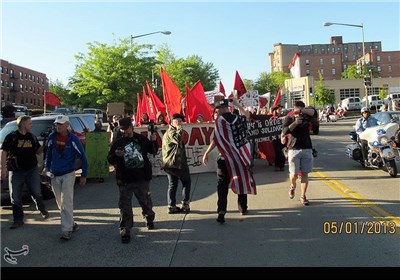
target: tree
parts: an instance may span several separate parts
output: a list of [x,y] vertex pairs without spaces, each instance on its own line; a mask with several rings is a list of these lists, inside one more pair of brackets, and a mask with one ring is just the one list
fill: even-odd
[[53,93],[59,98],[60,98],[62,104],[72,105],[76,105],[79,104],[78,101],[77,94],[71,94],[69,89],[59,80],[55,80],[55,81],[50,80],[49,85],[49,91]]
[[335,98],[334,94],[331,94],[330,90],[325,86],[323,81],[323,77],[320,71],[318,71],[319,75],[319,79],[318,84],[316,88],[316,93],[315,91],[316,97],[317,105],[321,105],[324,106],[330,104],[334,104],[335,102]]
[[70,79],[71,93],[77,95],[80,104],[85,107],[103,107],[110,102],[124,102],[128,109],[136,105],[136,93],[141,92],[146,80],[151,80],[153,66],[157,63],[152,52],[152,45],[140,45],[135,43],[131,43],[128,39],[120,39],[112,45],[103,44],[98,42],[88,43],[88,50],[87,54],[80,53],[75,56],[77,64],[74,76]]
[[248,91],[253,90],[254,90],[254,82],[252,80],[248,79],[243,79],[243,82],[245,86]]
[[288,73],[278,71],[270,73],[262,72],[259,77],[254,84],[254,89],[259,90],[257,91],[261,94],[269,92],[273,95],[275,95],[278,91],[280,87],[284,85],[284,81],[287,79],[290,79],[290,74]]
[[357,72],[357,65],[355,64],[353,65],[349,65],[346,70],[341,73],[341,76],[343,80],[350,79],[359,79],[363,77],[363,75],[358,73]]

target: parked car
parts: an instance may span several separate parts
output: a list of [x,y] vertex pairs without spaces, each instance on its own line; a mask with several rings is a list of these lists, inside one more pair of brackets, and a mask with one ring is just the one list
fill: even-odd
[[[32,117],[32,132],[38,139],[38,140],[42,146],[45,139],[46,139],[49,133],[55,128],[54,121],[58,115],[45,115],[47,116]],[[72,114],[68,116],[70,120],[70,125],[69,130],[78,136],[83,145],[85,143],[85,133],[91,131],[90,126],[85,119],[81,115],[83,114]],[[16,121],[11,121],[6,124],[0,132],[0,147],[3,142],[6,136],[10,133],[17,130],[17,125]],[[41,182],[42,194],[44,198],[48,198],[52,196],[52,191],[50,187],[48,178],[41,175]],[[9,197],[8,184],[8,180],[3,180],[1,183],[1,200],[5,199]],[[38,156],[38,164],[40,172],[43,168],[43,154]]]
[[341,107],[347,111],[352,110],[360,110],[361,108],[361,101],[359,97],[350,97],[343,99],[340,104]]
[[102,110],[101,109],[93,108],[84,108],[82,112],[84,113],[82,114],[94,114],[103,124],[104,120],[104,115]]

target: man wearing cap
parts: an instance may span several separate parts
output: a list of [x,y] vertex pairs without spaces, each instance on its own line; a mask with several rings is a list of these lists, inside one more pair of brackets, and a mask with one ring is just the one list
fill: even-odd
[[[181,114],[177,113],[173,114],[171,123],[168,129],[163,136],[162,147],[164,170],[167,174],[169,183],[167,196],[168,206],[168,213],[171,214],[177,213],[183,211],[187,213],[190,211],[189,201],[190,201],[191,178],[187,161],[185,146],[183,140],[184,131],[182,125],[184,118]],[[176,195],[179,179],[182,183],[182,204],[181,208],[176,206]]]
[[[1,148],[1,179],[9,178],[10,197],[12,206],[13,218],[13,223],[9,229],[16,229],[24,224],[24,216],[22,198],[22,194],[24,183],[28,186],[32,198],[37,208],[41,213],[44,219],[48,218],[49,214],[45,207],[41,193],[39,172],[37,166],[38,164],[36,155],[41,154],[43,150],[35,135],[31,133],[32,125],[32,121],[30,116],[20,116],[17,120],[18,129],[14,132],[8,134],[5,138]],[[19,168],[14,169],[6,164],[9,157],[14,157]]]
[[58,208],[61,210],[61,239],[66,240],[70,240],[73,232],[80,230],[78,224],[74,222],[73,213],[73,201],[75,180],[76,176],[75,171],[77,158],[81,160],[82,173],[80,179],[80,185],[83,186],[86,184],[86,180],[88,168],[88,164],[85,152],[82,144],[79,138],[68,130],[70,122],[68,116],[64,115],[60,115],[55,118],[56,131],[51,133],[48,138],[47,149],[43,173],[45,176],[49,170],[51,177],[51,184],[55,197]]
[[232,114],[229,110],[228,104],[228,100],[224,99],[215,102],[216,111],[219,115],[215,122],[214,138],[207,149],[203,157],[203,162],[206,166],[208,162],[208,155],[217,145],[219,152],[217,163],[217,192],[218,196],[217,207],[217,211],[218,215],[217,220],[221,224],[225,222],[225,215],[227,211],[227,198],[229,187],[238,195],[238,209],[243,216],[248,213],[247,194],[256,194],[256,188],[255,181],[252,174],[250,166],[251,162],[251,152],[250,143],[246,140],[247,130],[246,119],[249,119],[250,113],[243,108],[236,99],[232,99],[233,105],[237,106],[241,115]]
[[130,232],[133,224],[132,198],[134,193],[142,209],[142,213],[143,217],[146,221],[146,225],[149,230],[154,229],[154,222],[155,214],[152,208],[153,206],[149,188],[152,177],[152,167],[147,154],[156,155],[158,149],[156,140],[157,135],[154,131],[151,136],[151,140],[140,134],[134,132],[131,118],[123,118],[119,120],[119,129],[122,134],[122,138],[117,139],[111,146],[108,156],[108,162],[116,167],[116,178],[119,189],[120,222],[119,226],[122,243],[129,243],[131,238]]
[[[379,125],[377,119],[371,116],[369,108],[365,107],[364,106],[361,110],[362,117],[358,119],[355,125],[355,129],[358,136],[362,132],[367,128]],[[364,161],[365,166],[368,166],[368,142],[367,140],[363,140],[358,137],[358,141],[360,142],[361,150]]]

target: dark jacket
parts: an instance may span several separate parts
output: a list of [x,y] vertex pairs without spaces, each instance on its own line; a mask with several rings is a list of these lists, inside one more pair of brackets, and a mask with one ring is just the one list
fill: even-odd
[[[118,184],[125,184],[140,180],[151,180],[152,176],[152,167],[148,157],[148,153],[156,155],[158,149],[156,141],[151,141],[142,135],[134,132],[132,138],[123,137],[116,140],[112,145],[108,154],[108,162],[116,167],[116,178]],[[124,149],[124,156],[120,157],[116,156],[115,151],[118,149]]]

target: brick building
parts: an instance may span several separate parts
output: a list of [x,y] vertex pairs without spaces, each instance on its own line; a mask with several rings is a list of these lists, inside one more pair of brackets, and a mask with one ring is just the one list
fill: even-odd
[[[363,57],[362,42],[343,43],[342,36],[336,36],[330,38],[330,44],[321,44],[299,45],[278,43],[274,44],[274,51],[269,54],[271,66],[271,72],[277,71],[290,72],[288,67],[292,60],[295,53],[299,53],[300,63],[300,67],[301,77],[308,76],[312,76],[318,80],[318,70],[322,73],[324,80],[340,80],[342,72],[350,65],[354,65]],[[365,60],[370,67],[375,67],[380,78],[400,77],[400,51],[387,51],[383,52],[380,40],[375,42],[364,42],[366,56]]]
[[24,105],[28,107],[28,109],[40,109],[44,107],[44,94],[48,89],[48,81],[46,74],[14,64],[0,58],[1,84],[1,107],[10,102],[11,103]]

